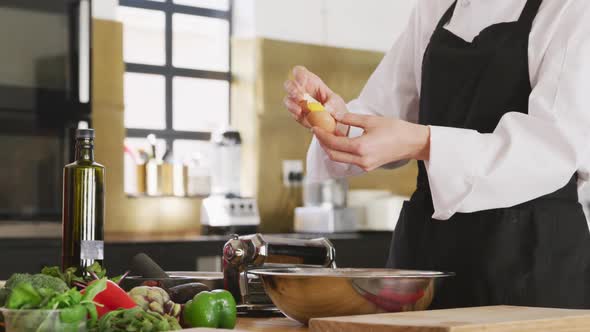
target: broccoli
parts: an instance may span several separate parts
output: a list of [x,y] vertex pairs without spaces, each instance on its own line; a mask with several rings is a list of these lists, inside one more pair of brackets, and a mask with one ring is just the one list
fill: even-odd
[[6,288],[0,288],[0,307],[4,306],[6,300],[10,294],[10,290]]
[[43,274],[21,274],[17,273],[12,275],[7,281],[5,285],[6,288],[11,289],[15,288],[19,284],[24,282],[28,282],[35,288],[45,288],[53,290],[60,293],[67,291],[69,289],[66,283],[61,279]]
[[27,273],[15,273],[10,276],[10,278],[6,281],[5,285],[5,288],[11,289],[15,287],[16,287],[16,285],[24,281],[28,281],[31,277],[31,275]]
[[57,292],[66,292],[69,288],[66,283],[62,280],[58,278],[49,276],[42,274],[36,274],[32,276],[31,282],[34,287],[41,288],[46,288],[51,289]]

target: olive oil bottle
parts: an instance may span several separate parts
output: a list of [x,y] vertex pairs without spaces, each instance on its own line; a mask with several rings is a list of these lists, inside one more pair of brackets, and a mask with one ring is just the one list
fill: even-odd
[[62,223],[62,270],[72,266],[78,268],[78,274],[82,274],[85,268],[98,261],[102,266],[104,255],[104,233],[103,229],[104,223],[104,184],[105,168],[94,161],[94,129],[78,129],[76,133],[76,160],[72,163],[65,166],[63,174],[63,200]]

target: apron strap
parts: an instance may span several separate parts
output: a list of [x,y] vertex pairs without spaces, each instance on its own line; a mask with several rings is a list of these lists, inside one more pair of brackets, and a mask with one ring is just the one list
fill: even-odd
[[444,25],[448,23],[452,17],[456,6],[457,4],[457,0],[455,0],[451,6],[449,8],[444,14],[439,21],[437,25],[437,29],[440,29],[444,27]]
[[[519,18],[518,22],[526,25],[530,29],[540,7],[542,0],[528,0]],[[453,3],[440,19],[437,25],[437,29],[443,28],[451,19],[457,4],[457,0],[455,0]]]
[[528,0],[519,18],[518,22],[527,26],[530,30],[532,27],[533,22],[537,14],[539,9],[542,2],[542,0]]

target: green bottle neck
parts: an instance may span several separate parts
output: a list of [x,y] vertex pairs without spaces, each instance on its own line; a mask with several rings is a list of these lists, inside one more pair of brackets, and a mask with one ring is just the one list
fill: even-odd
[[83,139],[78,139],[76,143],[76,153],[75,157],[77,161],[84,161],[93,162],[94,160],[94,143],[92,139],[85,138]]

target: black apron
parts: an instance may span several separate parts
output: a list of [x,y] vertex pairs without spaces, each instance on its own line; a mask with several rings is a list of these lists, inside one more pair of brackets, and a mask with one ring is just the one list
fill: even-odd
[[[584,213],[578,201],[575,173],[566,186],[553,193],[513,207],[488,210],[472,213],[457,213],[446,221],[432,220],[433,206],[426,170],[423,163],[419,162],[417,189],[409,201],[405,202],[395,231],[388,266],[396,268],[455,272],[456,276],[444,281],[437,290],[431,308],[443,308],[502,304],[553,307],[590,308],[590,236]],[[432,36],[423,58],[422,79],[419,120],[420,124],[474,129],[482,133],[492,133],[501,118],[508,111],[528,112],[528,101],[531,90],[528,66],[528,49],[529,33],[542,0],[529,0],[517,22],[495,24],[483,30],[470,44],[443,27],[452,17],[456,2],[444,14]],[[513,174],[517,177],[527,174]]]

